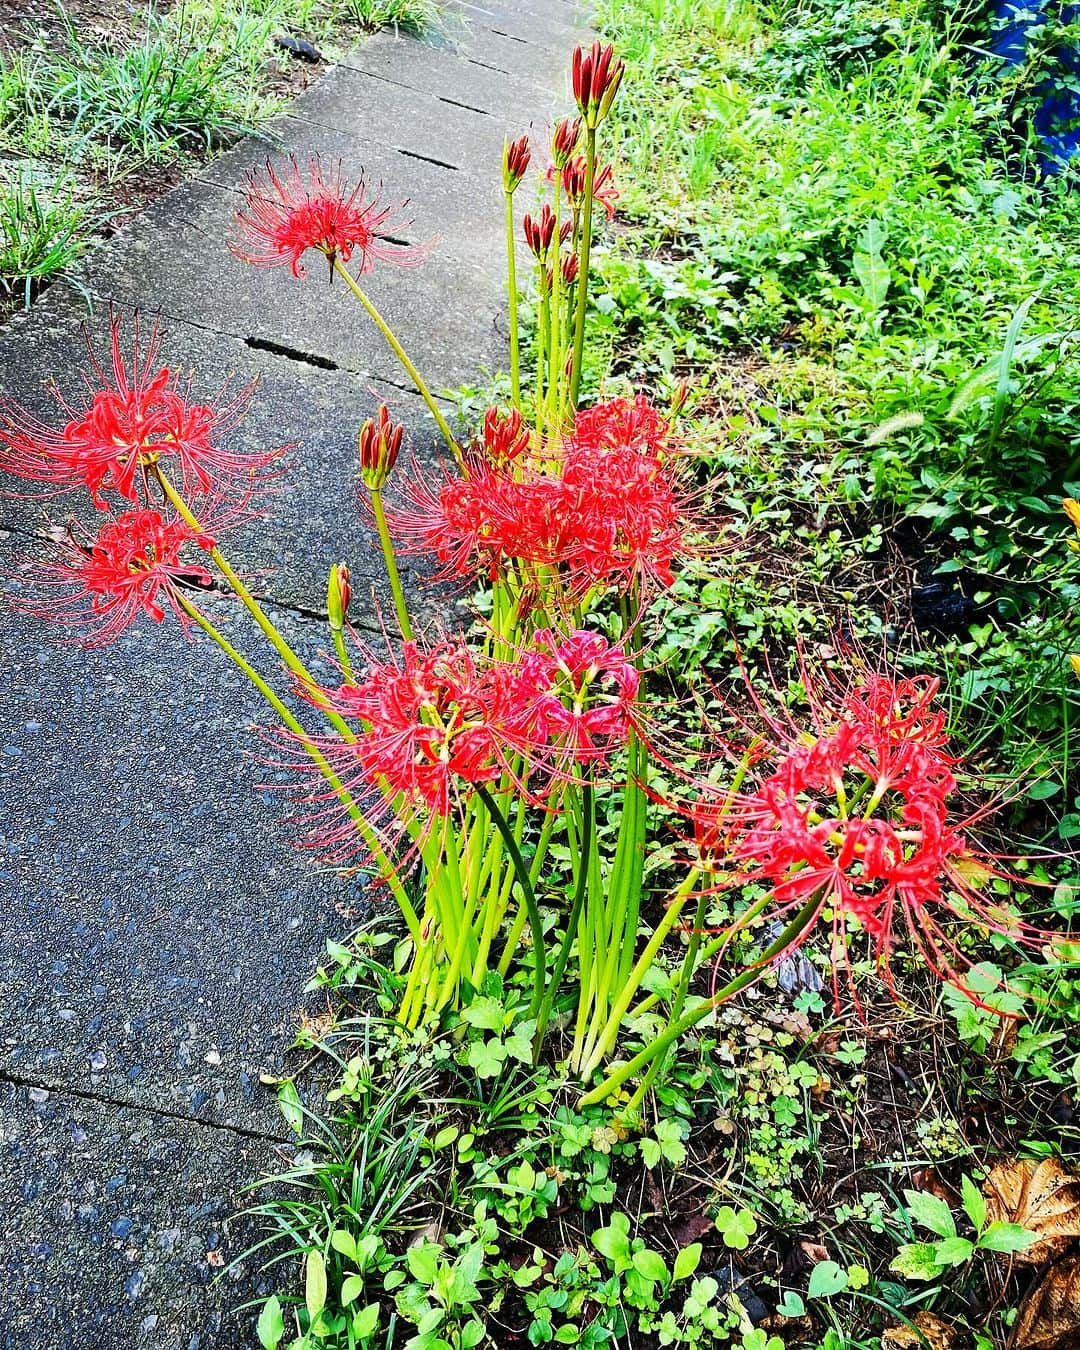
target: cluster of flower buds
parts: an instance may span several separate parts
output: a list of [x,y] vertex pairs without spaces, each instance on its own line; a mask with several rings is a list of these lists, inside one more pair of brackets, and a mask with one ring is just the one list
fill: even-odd
[[613,46],[594,41],[590,49],[578,48],[574,52],[572,70],[574,97],[587,127],[594,129],[608,116],[626,67],[622,61],[614,57]]
[[360,471],[364,484],[373,492],[381,490],[398,457],[404,433],[403,426],[392,421],[388,408],[383,404],[379,409],[377,419],[368,419],[361,427],[358,438]]
[[552,143],[552,151],[555,168],[561,170],[569,161],[574,154],[580,138],[581,123],[579,118],[572,119],[562,118],[556,126]]
[[504,191],[508,194],[512,194],[522,181],[527,171],[531,158],[530,145],[526,134],[511,142],[507,139],[504,143],[503,156],[503,181]]
[[489,462],[496,465],[504,465],[512,462],[521,456],[530,443],[530,433],[520,412],[516,409],[504,414],[496,408],[490,408],[485,411],[483,430],[483,452]]

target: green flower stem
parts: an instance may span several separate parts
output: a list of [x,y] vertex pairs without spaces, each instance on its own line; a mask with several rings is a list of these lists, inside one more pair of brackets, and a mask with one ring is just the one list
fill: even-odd
[[[210,557],[237,596],[252,615],[265,635],[290,671],[305,685],[315,690],[317,684],[301,659],[288,643],[215,545],[210,552]],[[203,527],[177,490],[161,469],[160,465],[155,465],[154,472],[165,495],[188,525],[193,529],[201,531]],[[317,704],[324,716],[348,743],[356,741],[356,735],[346,721],[334,711]]]
[[505,193],[508,287],[510,350],[510,371],[513,406],[520,412],[521,408],[520,369],[520,343],[518,321],[518,299],[516,275],[516,243],[514,226],[513,195],[510,191]]
[[535,403],[536,409],[536,427],[539,432],[544,427],[545,417],[545,373],[547,366],[550,341],[550,296],[546,279],[546,265],[540,262],[540,301],[537,334],[536,377]]
[[343,629],[330,623],[331,633],[340,667],[344,676],[351,684],[355,681],[350,657],[344,641]]
[[271,706],[284,725],[300,739],[307,753],[346,810],[385,878],[386,883],[403,914],[411,936],[417,941],[419,933],[419,920],[377,837],[349,793],[320,750],[310,739],[306,730],[277,694],[247,660],[200,610],[181,592],[178,598],[185,611],[239,669]]
[[561,225],[561,174],[556,172],[553,196],[554,230],[551,304],[550,309],[550,368],[548,398],[548,417],[553,429],[561,426],[560,392],[562,355],[562,290],[560,233]]
[[541,1004],[534,1038],[532,1059],[534,1067],[538,1064],[540,1051],[550,1019],[554,1002],[567,964],[585,897],[589,871],[587,861],[593,848],[594,817],[593,789],[590,783],[584,785],[582,809],[583,826],[577,879],[573,901],[567,918],[564,936]]
[[438,427],[460,470],[464,473],[465,467],[460,448],[434,398],[411,360],[376,307],[339,259],[335,257],[333,265],[335,272],[340,275],[376,325],[430,409]]
[[624,1016],[643,979],[648,972],[658,951],[678,919],[701,874],[696,866],[689,871],[670,902],[663,917],[656,927],[627,980],[615,999],[606,1023],[600,1033],[590,1038],[591,1051],[586,1047],[586,1061],[582,1069],[582,1077],[588,1077],[614,1046]]
[[805,933],[815,917],[820,904],[820,897],[815,893],[772,944],[766,949],[755,963],[742,972],[714,995],[672,1022],[660,1036],[631,1059],[618,1067],[597,1086],[580,1098],[579,1107],[598,1104],[608,1099],[627,1080],[649,1064],[656,1055],[663,1053],[689,1030],[725,1001],[758,978],[762,967],[774,959]]
[[512,861],[527,912],[533,939],[534,955],[534,990],[528,1013],[530,1018],[537,1017],[543,996],[546,972],[545,948],[542,921],[530,878],[513,831],[485,784],[477,783],[475,787],[476,792],[486,806],[493,822],[501,834]]
[[591,245],[593,200],[596,164],[596,128],[586,127],[586,175],[580,245],[577,302],[574,342],[574,353],[570,392],[570,411],[577,409],[582,370]]
[[413,641],[413,632],[398,569],[382,500],[382,491],[374,488],[370,494],[375,519],[394,604],[402,637],[407,641]]

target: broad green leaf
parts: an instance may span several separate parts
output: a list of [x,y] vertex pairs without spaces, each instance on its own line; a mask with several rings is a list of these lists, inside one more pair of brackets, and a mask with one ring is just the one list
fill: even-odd
[[975,1249],[975,1245],[971,1240],[954,1235],[934,1244],[934,1259],[940,1266],[953,1266],[965,1264],[971,1257]]
[[634,1268],[645,1278],[655,1283],[659,1283],[666,1286],[669,1279],[669,1275],[666,1264],[660,1254],[648,1248],[644,1248],[633,1253],[632,1260]]
[[363,1276],[357,1274],[353,1274],[346,1277],[342,1283],[340,1296],[342,1305],[346,1308],[357,1299],[363,1291],[365,1282]]
[[975,1229],[980,1234],[986,1223],[987,1208],[985,1199],[972,1179],[965,1173],[961,1179],[961,1188],[963,1208]]
[[333,1249],[352,1261],[357,1262],[357,1246],[354,1236],[346,1230],[335,1227],[330,1236],[330,1245]]
[[303,1132],[304,1113],[298,1090],[292,1080],[286,1080],[280,1084],[277,1094],[279,1107],[287,1123],[299,1137]]
[[826,1298],[844,1291],[848,1286],[848,1278],[846,1272],[833,1260],[824,1260],[816,1264],[811,1271],[808,1283],[807,1298]]
[[305,1291],[305,1301],[309,1316],[313,1322],[326,1305],[327,1289],[327,1278],[324,1258],[320,1249],[311,1249],[307,1255]]
[[263,1350],[276,1350],[284,1333],[284,1322],[280,1302],[276,1295],[272,1295],[264,1304],[256,1325],[256,1333]]
[[673,1269],[673,1281],[679,1281],[685,1279],[694,1273],[699,1266],[703,1250],[702,1243],[693,1243],[684,1248],[680,1249],[675,1258]]
[[956,1224],[950,1208],[944,1200],[926,1191],[905,1190],[904,1195],[908,1206],[916,1222],[942,1238],[950,1237],[956,1235]]
[[904,1278],[922,1280],[936,1279],[942,1272],[942,1268],[934,1259],[935,1243],[921,1242],[903,1245],[899,1249],[896,1257],[890,1264],[889,1269]]
[[378,1325],[380,1309],[378,1303],[372,1303],[357,1311],[354,1315],[352,1326],[352,1333],[358,1340],[373,1335]]
[[999,1221],[992,1223],[980,1237],[978,1243],[979,1249],[1005,1253],[1012,1253],[1025,1250],[1040,1240],[1039,1235],[1017,1223]]

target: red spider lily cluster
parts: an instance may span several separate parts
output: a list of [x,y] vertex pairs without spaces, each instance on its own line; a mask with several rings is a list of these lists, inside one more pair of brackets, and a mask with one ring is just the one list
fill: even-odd
[[[695,489],[688,483],[687,458],[666,421],[643,394],[634,400],[614,399],[577,414],[573,428],[557,444],[542,447],[527,458],[522,454],[529,442],[518,421],[490,412],[485,422],[484,454],[472,457],[466,478],[456,474],[433,480],[430,471],[414,471],[402,490],[406,504],[392,513],[391,526],[404,552],[433,554],[443,566],[443,577],[500,576],[513,569],[556,569],[568,595],[577,600],[597,588],[648,590],[671,585],[674,565],[691,552],[697,527],[694,511]],[[547,461],[553,468],[530,467]]]
[[[510,662],[483,658],[461,640],[443,641],[426,649],[411,641],[403,643],[400,656],[381,661],[365,646],[366,678],[355,684],[305,687],[300,691],[315,707],[333,710],[361,729],[352,742],[324,736],[318,743],[350,786],[378,788],[443,818],[452,812],[463,786],[494,782],[511,773],[517,788],[537,800],[584,765],[603,765],[626,740],[637,719],[638,672],[622,650],[592,632],[542,630],[527,649]],[[327,829],[317,826],[314,843],[324,844]],[[353,838],[353,849],[363,849],[363,841]]]
[[754,741],[752,790],[706,793],[691,810],[698,850],[710,869],[722,875],[724,886],[754,884],[767,888],[773,908],[780,916],[812,906],[805,919],[811,928],[826,910],[831,916],[836,950],[846,963],[846,919],[853,918],[868,935],[886,971],[901,928],[906,929],[936,975],[960,983],[969,958],[953,934],[971,924],[1039,947],[1048,936],[1019,922],[981,894],[989,878],[1000,874],[997,860],[981,851],[970,830],[986,812],[964,810],[956,776],[959,761],[949,750],[938,694],[939,681],[929,677],[903,678],[877,672],[846,689],[820,681],[812,689],[813,729],[770,718],[770,734]]
[[386,241],[394,215],[405,207],[384,206],[362,178],[352,188],[344,181],[340,164],[328,167],[315,155],[303,170],[294,156],[281,171],[268,159],[263,169],[246,173],[246,205],[237,215],[237,237],[229,244],[236,256],[254,265],[271,268],[287,265],[297,279],[307,276],[301,258],[312,248],[327,257],[332,276],[335,262],[349,264],[356,255],[358,274],[368,273],[377,262],[389,261],[400,265],[420,261],[425,250]]
[[[109,364],[103,364],[88,341],[90,365],[83,375],[84,399],[74,403],[53,391],[60,416],[50,423],[10,400],[0,402],[0,468],[12,476],[44,487],[52,495],[84,489],[100,514],[90,523],[72,517],[47,556],[23,576],[30,592],[21,603],[28,611],[63,622],[88,646],[112,643],[141,616],[160,623],[169,611],[188,621],[183,591],[211,586],[203,555],[215,548],[215,539],[238,520],[255,514],[263,491],[272,485],[283,450],[240,452],[226,446],[254,396],[254,384],[231,393],[223,389],[213,402],[192,399],[190,382],[160,363],[162,339],[155,325],[145,343],[137,320],[126,352],[120,318],[114,317],[110,325]],[[169,491],[172,482],[194,504],[199,516],[178,509]]]
[[[719,550],[699,517],[695,459],[668,412],[643,395],[581,400],[594,205],[613,213],[617,194],[596,145],[624,72],[610,48],[596,44],[573,57],[576,116],[555,125],[543,199],[521,222],[536,268],[535,390],[523,393],[517,315],[515,198],[533,157],[527,137],[505,143],[502,161],[510,283],[512,407],[486,410],[476,442],[459,444],[405,351],[357,280],[379,262],[416,262],[421,253],[383,238],[392,213],[359,177],[354,186],[318,159],[251,172],[232,250],[248,263],[304,276],[304,255],[320,252],[382,333],[427,402],[454,461],[446,470],[416,460],[393,480],[406,435],[385,406],[358,429],[358,475],[366,510],[379,535],[399,631],[378,654],[349,628],[355,598],[347,564],[330,567],[325,604],[341,682],[318,682],[220,552],[219,538],[272,478],[281,451],[241,452],[225,447],[254,393],[251,386],[204,403],[161,360],[158,330],[143,345],[136,325],[129,355],[114,319],[107,367],[92,354],[84,398],[47,423],[14,403],[0,404],[0,468],[55,493],[81,486],[101,514],[94,529],[75,521],[24,575],[27,608],[68,625],[88,646],[109,644],[139,618],[198,626],[253,682],[279,720],[266,736],[287,751],[314,812],[312,839],[334,862],[362,856],[399,905],[413,953],[398,1015],[407,1026],[455,1007],[495,969],[534,982],[530,1009],[541,1045],[564,971],[573,971],[577,1008],[566,1062],[585,1078],[617,1049],[627,1013],[655,958],[693,900],[698,911],[662,1035],[595,1092],[603,1094],[645,1065],[651,1082],[669,1042],[829,918],[843,969],[848,920],[857,921],[886,967],[903,925],[936,973],[962,981],[968,927],[1034,944],[1045,939],[982,895],[995,861],[979,851],[974,829],[981,814],[964,809],[934,680],[871,674],[846,684],[805,679],[811,710],[805,726],[773,715],[754,697],[769,731],[754,733],[733,785],[700,789],[689,813],[697,846],[658,921],[643,910],[644,874],[671,875],[671,844],[650,839],[650,763],[657,758],[643,633],[655,595],[671,586],[684,559]],[[395,559],[402,553],[434,557],[440,578],[481,585],[488,607],[468,638],[416,634]],[[200,592],[217,586],[233,591],[286,667],[296,712],[195,604]],[[714,997],[685,1011],[691,978],[739,932],[775,919],[782,935]],[[716,942],[700,943],[709,898],[740,888],[751,897]],[[707,744],[664,757],[665,775],[694,781],[716,761]],[[419,855],[424,880],[412,889],[394,862],[403,852]],[[551,968],[546,949],[552,919],[560,948]],[[602,816],[597,794],[614,795]]]

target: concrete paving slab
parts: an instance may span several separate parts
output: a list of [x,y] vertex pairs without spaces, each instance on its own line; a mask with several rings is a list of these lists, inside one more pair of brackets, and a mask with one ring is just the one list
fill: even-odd
[[367,42],[349,52],[341,64],[464,106],[477,108],[512,122],[543,121],[559,115],[566,101],[562,85],[546,86],[530,79],[495,68],[493,64],[463,58],[447,46],[437,46],[414,39],[378,34]]
[[[256,692],[207,639],[185,639],[176,623],[138,622],[114,648],[92,651],[60,646],[42,621],[13,614],[5,600],[0,617],[5,680],[0,684],[0,875],[7,915],[0,940],[0,1074],[282,1136],[286,1130],[258,1074],[280,1070],[306,1000],[302,992],[328,936],[340,937],[351,925],[344,913],[366,909],[356,882],[335,874],[298,849],[281,795],[259,790],[274,774],[255,759],[261,744],[248,727],[273,720]],[[281,610],[275,616],[324,677],[331,675],[320,629]],[[203,602],[237,644],[251,631],[234,601]],[[0,571],[16,577],[29,541],[0,537]]]
[[282,1171],[287,1152],[263,1141],[157,1114],[4,1082],[0,1084],[0,1208],[5,1214],[3,1246],[0,1250],[0,1350],[208,1350],[212,1346],[254,1345],[253,1314],[237,1310],[259,1294],[262,1278],[244,1266],[217,1278],[259,1236],[250,1222],[235,1215],[236,1193],[263,1170]]
[[[492,158],[497,168],[504,132],[501,120],[488,113],[456,105],[400,84],[374,77],[347,66],[337,66],[306,91],[290,108],[291,117],[347,133],[355,141],[359,129],[364,143],[376,142],[400,152],[412,152],[474,174],[481,159]],[[400,161],[393,164],[398,179],[387,178],[387,187],[392,190],[397,180],[406,181],[414,166]],[[359,147],[345,162],[365,162]],[[220,160],[209,166],[216,170]]]
[[437,47],[442,47],[518,79],[539,80],[552,89],[561,89],[564,76],[569,70],[574,37],[543,21],[531,23],[519,16],[499,25],[498,17],[474,13],[463,8],[448,16],[441,30],[425,36],[424,42]]
[[[407,381],[397,361],[360,306],[340,282],[330,287],[321,273],[321,259],[314,255],[308,277],[298,281],[284,268],[269,270],[238,261],[224,247],[238,202],[236,194],[204,182],[191,182],[175,190],[136,218],[128,229],[92,254],[79,273],[80,284],[97,297],[160,311],[172,317],[246,340],[253,339],[314,356],[360,374],[402,384]],[[504,283],[434,247],[420,265],[411,267],[379,266],[365,278],[365,288],[435,391],[471,380],[482,366],[504,364],[505,341],[500,327]],[[474,227],[478,233],[486,229],[486,207],[476,207]],[[319,143],[332,154],[334,133],[327,131]],[[429,228],[433,212],[426,211],[419,228]],[[309,136],[313,128],[296,123]]]
[[[376,534],[362,518],[357,496],[356,438],[359,425],[385,401],[406,429],[405,453],[422,462],[436,463],[439,442],[430,413],[420,397],[393,386],[252,349],[239,340],[168,319],[162,361],[173,369],[193,377],[193,397],[211,401],[227,376],[238,385],[260,381],[247,417],[230,437],[231,449],[256,451],[291,443],[276,490],[268,500],[266,518],[221,540],[229,559],[248,577],[255,593],[309,612],[323,613],[327,570],[333,562],[344,561],[352,568],[355,624],[378,631],[381,613],[393,613]],[[54,378],[76,399],[81,389],[73,367],[76,354],[85,354],[83,325],[66,304],[57,312],[56,293],[0,334],[0,366],[3,390],[46,420],[56,418],[56,403],[45,381]],[[88,511],[85,497],[79,493],[47,500],[0,496],[0,527],[43,532],[49,521]],[[446,601],[420,586],[423,569],[413,561],[404,567],[405,580],[417,594],[417,613],[421,624],[446,611]],[[103,308],[84,323],[100,351],[107,345],[108,317]],[[16,481],[7,479],[0,487],[18,489]]]

